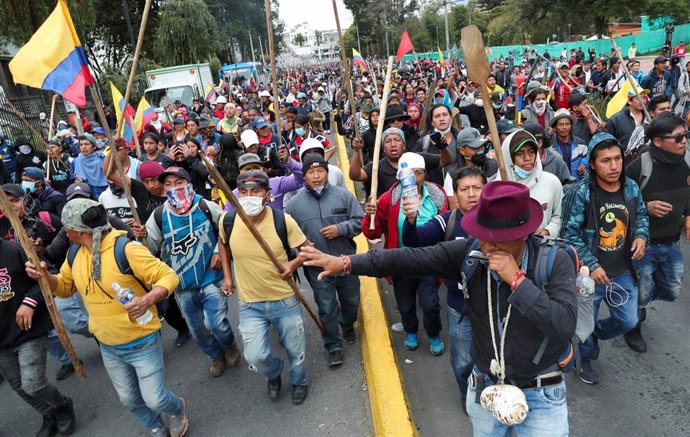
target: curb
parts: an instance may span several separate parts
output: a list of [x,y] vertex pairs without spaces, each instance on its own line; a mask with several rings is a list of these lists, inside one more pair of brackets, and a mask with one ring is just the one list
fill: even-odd
[[[361,326],[362,354],[368,388],[375,437],[412,437],[417,435],[409,413],[401,377],[392,346],[387,317],[383,307],[377,278],[361,276],[360,314],[359,318]],[[344,174],[347,189],[355,195],[354,185],[349,176],[349,162],[343,137],[336,133],[337,143],[337,153],[339,165]],[[357,253],[366,253],[369,249],[368,240],[361,234],[354,239],[357,245]]]

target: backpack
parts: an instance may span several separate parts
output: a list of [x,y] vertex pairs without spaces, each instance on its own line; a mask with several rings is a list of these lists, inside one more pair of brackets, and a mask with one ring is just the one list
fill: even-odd
[[[288,241],[288,233],[286,224],[285,213],[277,208],[271,207],[273,211],[273,216],[274,226],[283,246],[289,262],[297,257],[297,251],[291,248]],[[236,217],[236,213],[234,211],[226,214],[223,219],[223,224],[222,224],[228,243],[233,229]]]
[[[199,203],[199,207],[211,224],[211,226],[216,237],[218,240],[219,234],[218,224],[213,220],[212,215],[207,203],[205,199],[200,199]],[[153,214],[155,223],[158,229],[162,230],[162,220],[164,205],[160,205],[154,210]]]
[[[577,273],[581,264],[580,260],[574,247],[566,240],[558,238],[551,238],[540,236],[531,236],[538,239],[539,244],[534,267],[534,276],[533,281],[538,288],[543,289],[548,285],[548,279],[551,275],[555,259],[559,250],[563,250],[571,259]],[[465,299],[469,299],[469,293],[468,286],[474,273],[481,261],[471,256],[472,251],[479,250],[479,240],[473,239],[469,249],[466,253],[461,266],[461,273],[462,281],[459,285]],[[558,364],[562,371],[572,370],[579,359],[579,350],[576,346],[578,342],[574,334],[567,344],[564,352],[558,360]],[[540,362],[549,341],[549,337],[544,337],[532,361],[535,365]]]
[[[114,245],[114,253],[116,264],[120,272],[125,275],[130,275],[134,277],[141,286],[144,291],[148,292],[149,288],[135,275],[126,256],[125,248],[132,240],[123,235],[116,237]],[[67,255],[67,259],[68,265],[72,268],[75,258],[80,247],[81,246],[72,242]]]
[[38,211],[38,216],[40,220],[45,228],[49,233],[53,234],[57,231],[56,230],[52,225],[50,214],[48,211]]
[[[640,155],[641,170],[640,174],[640,178],[639,187],[641,193],[648,183],[652,173],[653,169],[653,162],[650,151],[646,151]],[[684,161],[687,167],[690,168],[690,153],[685,152],[684,157]]]

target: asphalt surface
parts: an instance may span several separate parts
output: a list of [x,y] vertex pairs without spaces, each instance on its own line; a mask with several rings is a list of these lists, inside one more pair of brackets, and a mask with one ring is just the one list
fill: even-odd
[[[638,354],[629,349],[621,337],[608,341],[601,341],[601,357],[592,363],[600,376],[601,384],[591,386],[583,383],[572,371],[566,377],[568,396],[570,435],[574,437],[594,436],[609,437],[686,437],[690,435],[690,422],[686,419],[690,402],[690,384],[686,381],[690,370],[690,350],[687,345],[687,339],[690,334],[690,297],[686,292],[690,283],[686,273],[679,298],[675,303],[656,302],[650,307],[642,331],[649,350],[646,354]],[[422,436],[472,436],[470,419],[462,412],[459,392],[449,360],[448,350],[440,357],[431,356],[427,337],[420,326],[420,347],[412,353],[403,347],[403,333],[393,331],[392,336],[397,360],[402,372],[412,418]],[[395,306],[394,290],[384,280],[380,280],[382,295],[390,324],[401,321]],[[440,290],[442,306],[443,336],[447,340],[446,296],[445,285]],[[686,260],[690,255],[690,244],[682,243]],[[604,304],[599,318],[607,316]]]

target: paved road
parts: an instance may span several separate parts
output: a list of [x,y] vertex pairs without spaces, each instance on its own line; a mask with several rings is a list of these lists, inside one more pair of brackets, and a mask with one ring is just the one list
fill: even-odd
[[[686,274],[680,299],[674,303],[655,303],[648,312],[648,319],[642,330],[648,343],[649,353],[638,354],[630,350],[621,338],[602,342],[601,358],[594,363],[601,377],[600,385],[590,386],[583,383],[573,373],[567,374],[570,430],[573,437],[595,436],[608,437],[686,437],[690,435],[690,424],[687,419],[688,407],[690,403],[690,384],[686,381],[690,370],[690,351],[687,340],[690,333],[690,296],[685,292],[690,284],[690,280]],[[440,357],[433,357],[429,351],[426,336],[420,330],[420,348],[412,353],[403,347],[403,333],[393,332],[394,347],[403,378],[413,419],[422,437],[455,436],[472,436],[470,420],[462,413],[458,388],[454,378],[447,353]],[[397,323],[400,319],[396,310],[392,287],[381,279],[382,294],[390,323]],[[442,305],[443,335],[447,339],[445,304]],[[690,245],[684,244],[685,257],[690,256]],[[445,288],[441,288],[441,302],[445,303]]]

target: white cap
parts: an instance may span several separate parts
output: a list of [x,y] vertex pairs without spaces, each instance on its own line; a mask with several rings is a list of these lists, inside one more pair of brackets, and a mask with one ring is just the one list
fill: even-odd
[[228,99],[224,96],[219,96],[218,98],[217,96],[215,103],[217,104],[221,103],[224,104],[228,103],[227,100]]
[[72,136],[73,135],[72,132],[68,129],[61,129],[57,134],[58,137]]
[[325,92],[324,88],[322,87],[318,87],[317,92]]
[[580,276],[589,276],[590,274],[589,267],[587,266],[581,266],[579,272]]
[[258,96],[261,97],[271,97],[269,92],[265,90],[263,90],[259,92]]
[[401,169],[403,163],[407,163],[407,167],[411,169],[425,169],[425,163],[424,158],[420,155],[416,153],[410,152],[405,152],[400,158],[398,164]]
[[255,144],[259,144],[259,141],[258,136],[255,131],[254,131],[250,129],[242,132],[240,136],[241,141],[243,144],[245,148],[247,148]]
[[304,156],[308,150],[319,149],[325,154],[325,149],[321,142],[315,138],[306,138],[302,143],[300,147],[299,152],[300,161],[303,161]]
[[39,115],[39,119],[41,120],[45,120],[46,118],[46,114],[45,112],[41,112]]

